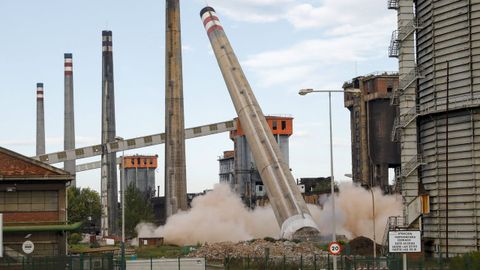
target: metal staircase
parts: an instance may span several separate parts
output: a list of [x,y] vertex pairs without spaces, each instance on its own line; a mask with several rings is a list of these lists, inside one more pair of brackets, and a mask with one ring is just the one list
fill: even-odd
[[400,216],[389,216],[387,222],[387,226],[386,224],[385,229],[382,241],[382,254],[385,255],[388,253],[388,235],[389,231],[401,230],[406,228],[405,220],[404,217]]
[[397,10],[399,7],[399,1],[397,0],[388,0],[387,3],[387,7],[388,9],[392,9]]
[[388,56],[398,58],[399,54],[400,46],[400,41],[398,38],[398,30],[395,30],[392,32],[390,44],[388,51]]
[[424,78],[423,70],[417,66],[413,68],[408,72],[408,73],[399,80],[399,87],[392,92],[390,103],[392,105],[398,105],[400,96],[403,95],[404,90],[408,88],[410,86],[418,79]]
[[415,170],[420,166],[425,164],[421,155],[422,154],[418,154],[414,156],[413,156],[411,160],[407,162],[403,168],[401,168],[400,178],[401,177],[405,178],[407,177]]
[[405,40],[405,38],[414,33],[415,30],[419,28],[422,28],[422,23],[416,18],[415,18],[402,27],[400,27],[398,35],[398,39],[401,41]]

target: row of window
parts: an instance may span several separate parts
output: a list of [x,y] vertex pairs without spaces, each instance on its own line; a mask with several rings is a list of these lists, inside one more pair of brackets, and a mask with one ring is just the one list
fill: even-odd
[[24,191],[8,192],[0,191],[0,212],[20,212],[43,211],[58,211],[58,191]]
[[153,159],[149,159],[135,158],[127,158],[127,160],[130,159],[131,166],[132,165],[136,165],[134,164],[141,165],[147,165],[147,163],[151,165],[155,164],[153,163]]
[[[278,124],[276,120],[275,120],[273,121],[272,122],[272,129],[274,130],[278,130]],[[287,125],[286,121],[280,121],[281,123],[281,130],[285,130],[287,129]]]

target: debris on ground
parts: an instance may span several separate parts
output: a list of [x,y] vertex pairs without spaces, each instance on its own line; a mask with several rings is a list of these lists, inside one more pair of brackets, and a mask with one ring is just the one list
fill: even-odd
[[309,242],[300,242],[298,243],[290,241],[278,240],[273,240],[256,239],[258,240],[253,240],[235,243],[229,242],[224,242],[208,244],[208,243],[205,244],[189,254],[188,257],[203,257],[208,259],[206,260],[220,260],[226,258],[252,258],[265,257],[268,252],[268,257],[281,257],[286,256],[290,257],[311,256],[315,254],[320,255],[324,255],[328,253],[320,248],[322,247],[317,246],[313,243]]

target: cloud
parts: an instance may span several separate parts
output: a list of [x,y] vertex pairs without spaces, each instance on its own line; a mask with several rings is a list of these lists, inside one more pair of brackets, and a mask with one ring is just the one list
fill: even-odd
[[285,17],[286,9],[296,0],[231,0],[227,1],[221,0],[209,0],[208,4],[215,8],[220,13],[234,20],[242,22],[264,23],[275,22]]
[[303,86],[316,85],[320,82],[325,85],[333,82],[338,71],[344,71],[345,65],[353,63],[357,61],[364,61],[368,59],[386,57],[386,53],[378,53],[386,50],[387,39],[381,35],[369,35],[361,32],[352,34],[347,36],[334,37],[321,39],[313,39],[302,41],[288,48],[263,52],[249,56],[243,63],[247,67],[255,72],[261,84],[266,87],[278,85],[283,85],[286,83],[293,83],[298,86]]
[[299,86],[317,86],[338,85],[338,81],[346,78],[338,78],[338,74],[345,73],[345,66],[352,66],[352,71],[355,62],[368,61],[372,59],[387,59],[387,47],[389,43],[390,35],[396,24],[395,13],[387,10],[383,0],[360,1],[354,0],[324,0],[320,1],[304,0],[234,0],[230,1],[210,0],[211,4],[226,16],[237,21],[255,23],[275,22],[282,20],[287,21],[304,36],[303,40],[286,48],[280,48],[252,54],[242,61],[243,65],[253,71],[261,86],[268,87],[283,85],[290,83]]

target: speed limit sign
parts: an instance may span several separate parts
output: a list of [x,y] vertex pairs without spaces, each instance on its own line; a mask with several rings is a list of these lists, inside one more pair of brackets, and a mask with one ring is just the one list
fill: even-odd
[[340,254],[342,249],[340,244],[337,242],[331,242],[328,247],[329,252],[333,255],[338,255]]

